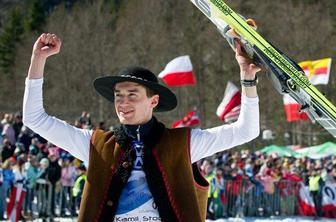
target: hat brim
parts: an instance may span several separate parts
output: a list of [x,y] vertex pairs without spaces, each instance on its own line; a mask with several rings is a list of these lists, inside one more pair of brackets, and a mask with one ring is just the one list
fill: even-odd
[[135,82],[145,86],[152,90],[159,95],[159,102],[158,106],[153,110],[156,112],[161,112],[173,110],[177,105],[177,99],[175,95],[171,90],[164,86],[157,83],[129,77],[117,76],[106,76],[100,77],[95,79],[93,83],[95,90],[101,95],[109,101],[114,103],[114,87],[116,83],[124,82],[128,81],[131,82]]

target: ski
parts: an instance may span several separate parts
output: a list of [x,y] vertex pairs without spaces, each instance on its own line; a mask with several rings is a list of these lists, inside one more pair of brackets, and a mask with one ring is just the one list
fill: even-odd
[[233,29],[235,33],[239,36],[245,50],[248,54],[256,63],[260,63],[266,67],[268,71],[267,73],[276,89],[281,94],[288,94],[298,102],[301,106],[301,110],[307,113],[310,119],[314,122],[316,121],[332,135],[336,138],[336,108],[316,87],[311,84],[298,64],[262,37],[256,30],[254,26],[256,24],[251,25],[251,22],[247,22],[243,17],[235,12],[222,0],[191,0],[193,4],[205,14],[217,27],[219,31],[226,39],[233,48],[234,46],[233,37],[228,35],[229,29]]

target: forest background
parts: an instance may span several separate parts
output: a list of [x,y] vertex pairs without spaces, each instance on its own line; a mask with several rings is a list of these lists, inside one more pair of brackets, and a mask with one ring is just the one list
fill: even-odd
[[[0,0],[0,113],[21,111],[24,87],[24,81],[29,65],[32,46],[37,37],[43,32],[55,33],[62,38],[62,48],[60,54],[49,59],[45,70],[44,99],[45,107],[48,113],[70,122],[77,118],[83,110],[90,112],[94,122],[105,121],[108,126],[118,123],[114,110],[113,104],[106,101],[93,90],[92,82],[97,76],[113,74],[130,65],[141,65],[158,74],[170,60],[181,55],[190,55],[197,81],[195,86],[172,88],[178,97],[179,103],[176,109],[167,113],[155,115],[169,126],[196,106],[201,120],[200,128],[208,128],[222,124],[216,115],[216,109],[223,97],[227,81],[231,81],[239,87],[239,69],[232,50],[216,29],[198,9],[188,0],[33,0]],[[227,0],[226,2],[237,12],[245,16],[256,20],[259,32],[272,43],[296,61],[311,60],[329,57],[336,61],[336,1],[324,0]],[[324,129],[310,121],[304,122],[287,123],[283,106],[282,96],[276,92],[271,83],[264,73],[260,73],[258,88],[260,100],[261,122],[261,130],[271,130],[274,138],[270,140],[263,140],[262,135],[251,143],[251,147],[258,148],[271,143],[282,145],[298,144],[304,146],[314,145],[335,140]],[[332,66],[329,84],[317,86],[333,104],[336,104],[336,79],[334,62]]]

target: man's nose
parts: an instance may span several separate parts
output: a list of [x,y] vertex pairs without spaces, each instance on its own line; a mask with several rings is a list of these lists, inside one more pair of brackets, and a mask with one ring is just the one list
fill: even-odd
[[122,104],[120,105],[125,104],[129,103],[129,98],[128,100],[127,96],[124,96],[119,99],[119,104]]

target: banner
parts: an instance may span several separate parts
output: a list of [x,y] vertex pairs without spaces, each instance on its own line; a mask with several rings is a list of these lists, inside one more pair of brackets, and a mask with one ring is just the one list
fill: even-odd
[[312,61],[304,61],[299,63],[299,66],[302,68],[309,80],[313,85],[324,84],[328,84],[332,59],[330,58],[323,58],[325,59],[321,59]]
[[311,216],[316,215],[316,212],[314,203],[309,191],[309,187],[302,184],[301,188],[299,189],[298,202],[299,213],[300,215]]
[[283,96],[284,106],[287,122],[293,122],[301,120],[307,120],[309,119],[308,115],[304,112],[302,112],[300,111],[301,105],[294,100],[289,94],[284,94]]
[[222,101],[219,105],[216,112],[217,115],[222,121],[227,122],[232,122],[237,120],[239,116],[240,112],[241,104],[241,94],[239,90],[232,82],[228,81],[224,94],[224,97]]
[[172,128],[189,127],[196,126],[200,124],[200,120],[198,116],[196,111],[190,111],[181,119],[176,121],[172,124]]
[[[322,213],[323,217],[336,218],[336,183],[326,183],[322,190]],[[299,209],[299,213],[302,215],[308,216],[312,216],[316,215],[315,205],[309,191],[309,187],[302,184],[301,188],[300,189],[298,199]]]
[[26,190],[22,188],[22,187],[21,183],[20,185],[16,186],[13,187],[11,191],[10,198],[9,202],[7,206],[7,217],[13,222],[17,222],[20,220],[21,212],[22,207],[24,199],[26,192]]
[[336,183],[328,183],[323,187],[322,202],[322,211],[324,216],[327,217],[332,218],[336,218]]
[[319,145],[308,147],[303,148],[296,150],[296,153],[300,156],[305,156],[310,158],[311,159],[318,159],[325,158],[329,156],[335,156],[336,154],[336,143],[330,142],[326,142],[324,143]]
[[193,85],[197,82],[196,81],[194,77],[192,64],[189,56],[187,55],[185,56],[181,56],[174,59],[168,63],[164,69],[158,76],[160,78],[169,86],[178,86],[189,85]]

